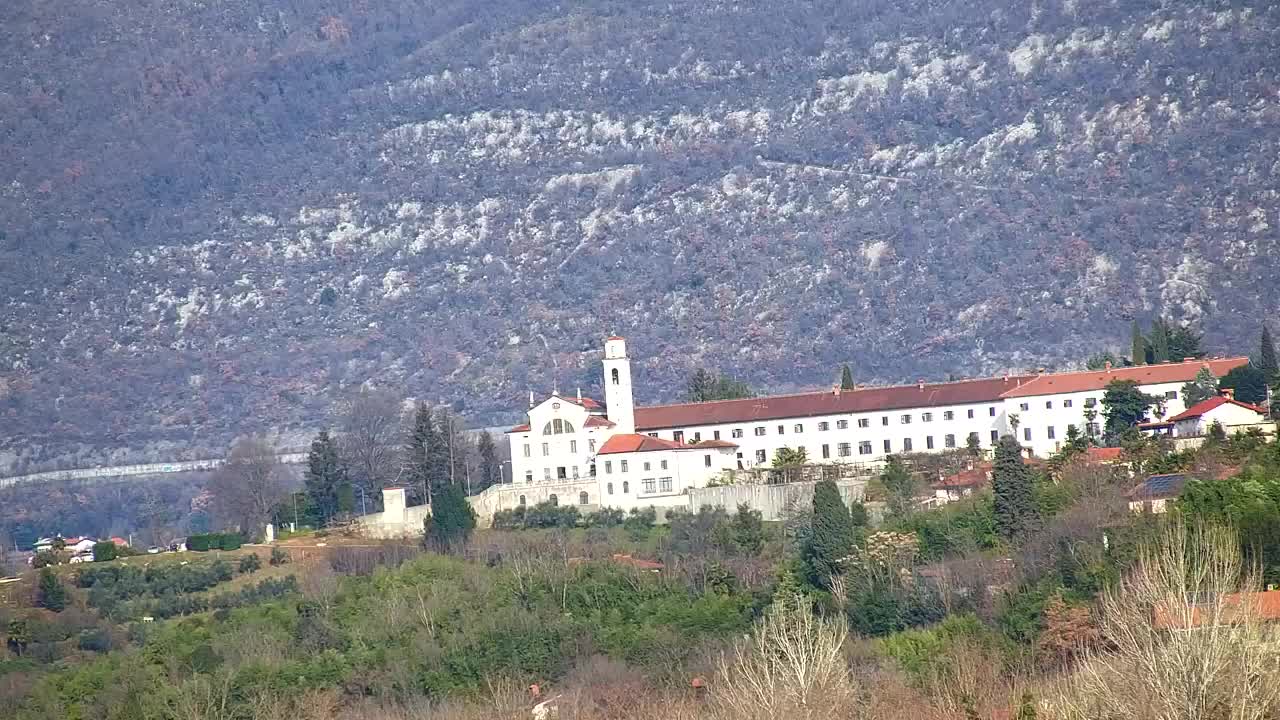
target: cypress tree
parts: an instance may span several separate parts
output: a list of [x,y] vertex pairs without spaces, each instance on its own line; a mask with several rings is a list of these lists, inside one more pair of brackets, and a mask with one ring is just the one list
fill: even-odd
[[308,458],[308,465],[304,475],[304,485],[306,492],[317,512],[321,522],[325,523],[339,511],[339,491],[342,486],[349,485],[346,470],[341,460],[337,446],[327,431],[321,430],[312,443]]
[[55,573],[50,568],[46,567],[41,570],[38,583],[37,600],[37,606],[56,612],[61,612],[67,606],[67,592]]
[[995,449],[993,473],[994,512],[997,531],[1006,539],[1018,538],[1038,527],[1039,519],[1034,497],[1034,491],[1031,473],[1023,462],[1022,448],[1013,436],[1003,436]]
[[428,547],[441,552],[449,552],[456,549],[468,539],[476,526],[476,517],[459,483],[447,483],[436,490],[431,509],[433,513],[424,520],[425,528],[424,541]]
[[849,555],[853,547],[854,534],[852,522],[848,507],[844,503],[836,483],[830,479],[817,482],[814,489],[812,528],[804,553],[813,581],[821,587],[828,587],[831,576],[842,574],[843,570],[838,562]]
[[843,390],[851,390],[855,389],[855,384],[850,366],[847,364],[842,365],[840,387]]
[[1143,335],[1139,322],[1135,319],[1132,324],[1131,337],[1132,364],[1136,366],[1146,364],[1147,345],[1146,340]]
[[1153,321],[1152,328],[1148,343],[1150,347],[1152,362],[1157,364],[1166,362],[1170,360],[1170,323],[1161,317]]
[[1269,383],[1280,382],[1280,362],[1277,358],[1276,348],[1268,328],[1264,323],[1262,331],[1258,361],[1258,366],[1264,373]]
[[480,485],[477,489],[478,492],[492,486],[501,484],[503,480],[501,465],[498,461],[496,447],[492,434],[488,432],[482,432],[477,442],[477,450],[480,460]]

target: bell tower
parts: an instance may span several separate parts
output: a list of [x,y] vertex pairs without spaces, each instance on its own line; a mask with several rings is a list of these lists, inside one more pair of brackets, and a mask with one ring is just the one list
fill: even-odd
[[606,340],[603,363],[605,398],[608,419],[615,424],[617,433],[635,433],[634,406],[629,359],[627,355],[625,339],[614,335]]

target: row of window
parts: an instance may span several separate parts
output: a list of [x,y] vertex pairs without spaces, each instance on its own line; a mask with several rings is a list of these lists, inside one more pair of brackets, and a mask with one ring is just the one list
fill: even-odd
[[[853,453],[852,443],[839,443],[835,445],[836,457],[851,457]],[[903,438],[897,452],[908,453],[915,451],[914,443],[912,438]],[[870,455],[874,452],[872,443],[868,441],[863,441],[858,444],[858,455]],[[957,436],[953,434],[945,434],[943,438],[943,448],[953,449],[957,447]],[[755,451],[755,459],[757,464],[764,464],[769,456],[766,450],[761,449]],[[832,448],[830,444],[823,444],[820,451],[822,460],[832,459]],[[882,446],[884,455],[895,453],[892,439],[885,439]],[[935,437],[926,435],[924,449],[929,450],[936,449]],[[993,445],[999,441],[999,432],[993,429],[990,434],[990,440]],[[968,434],[975,442],[979,441],[979,435],[976,431]],[[802,453],[807,451],[804,446],[800,446],[795,449]]]
[[[762,425],[753,427],[753,434],[758,437],[767,436],[768,427]],[[744,438],[745,428],[733,428],[730,432],[732,439]],[[840,430],[849,429],[849,419],[835,420],[835,428]],[[899,424],[911,424],[914,416],[910,413],[899,415]],[[822,421],[817,423],[818,431],[825,432],[831,430],[831,421]],[[871,427],[871,420],[867,418],[858,418],[857,426],[864,429]],[[921,422],[933,422],[935,413],[925,412],[920,415]],[[942,413],[942,420],[947,421],[955,420],[955,411],[948,410]],[[793,434],[802,434],[805,430],[804,423],[795,423],[792,427]],[[777,424],[776,434],[785,435],[787,431],[787,424]],[[684,431],[674,431],[673,438],[677,441],[684,441]],[[881,426],[887,426],[891,424],[889,416],[881,416]],[[693,442],[702,441],[701,432],[693,432],[692,437]],[[967,410],[967,419],[975,419],[975,409],[971,408]],[[993,406],[988,408],[989,416],[993,417],[997,415],[997,408]],[[721,439],[720,431],[716,430],[712,433],[715,440]],[[658,433],[649,433],[656,437]]]
[[[584,491],[579,494],[578,500],[580,505],[585,505],[589,504],[589,496],[587,492]],[[548,502],[553,506],[558,506],[558,496],[553,493],[548,498]],[[527,506],[527,500],[525,495],[520,495],[518,499],[519,506]]]
[[[1097,423],[1086,423],[1086,432],[1089,437],[1097,437],[1100,433],[1100,425]],[[1029,427],[1023,427],[1023,437],[1024,441],[1029,442],[1033,441],[1033,430]],[[1046,428],[1046,436],[1048,440],[1056,440],[1056,429],[1053,425]]]
[[[541,444],[541,452],[543,457],[550,456],[550,443],[545,442]],[[575,455],[578,451],[578,445],[577,440],[569,440],[569,452]],[[588,439],[588,454],[594,454],[596,450],[596,439]],[[532,456],[532,449],[529,443],[523,444],[523,456],[527,458]]]

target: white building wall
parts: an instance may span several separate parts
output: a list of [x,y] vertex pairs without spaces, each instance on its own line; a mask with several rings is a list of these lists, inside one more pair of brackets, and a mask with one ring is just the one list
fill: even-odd
[[[617,432],[617,428],[601,427],[585,427],[590,415],[587,410],[571,401],[553,396],[529,411],[529,431],[509,433],[512,464],[511,485],[531,485],[543,483],[563,483],[575,480],[590,480],[595,453],[607,439]],[[572,426],[573,431],[556,434],[554,422],[558,420]],[[547,423],[552,423],[552,434],[544,434]]]
[[742,469],[771,466],[778,450],[784,447],[805,449],[808,460],[813,463],[882,463],[887,455],[964,448],[970,433],[977,433],[982,448],[991,448],[1007,430],[1003,400],[982,403],[913,408],[722,424],[698,425],[647,432],[662,439],[690,441],[718,439],[738,443]]
[[1226,433],[1231,434],[1237,428],[1252,426],[1265,421],[1264,416],[1252,410],[1230,403],[1226,403],[1197,418],[1192,418],[1176,423],[1175,432],[1176,437],[1194,437],[1207,434],[1209,428],[1215,421],[1221,424]]
[[[1059,451],[1065,441],[1068,427],[1074,424],[1083,435],[1088,430],[1086,412],[1092,410],[1097,413],[1092,422],[1097,425],[1098,437],[1105,431],[1105,419],[1102,399],[1105,394],[1104,388],[1086,391],[1008,398],[1004,400],[1005,414],[1011,424],[1016,420],[1017,428],[1011,430],[1022,445],[1031,449],[1036,456],[1047,457]],[[1162,407],[1153,409],[1149,416],[1153,420],[1172,416],[1186,410],[1182,397],[1182,387],[1185,382],[1139,385],[1140,390],[1161,399]]]

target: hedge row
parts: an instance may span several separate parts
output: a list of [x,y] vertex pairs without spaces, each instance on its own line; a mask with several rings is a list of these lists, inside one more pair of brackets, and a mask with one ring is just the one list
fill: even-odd
[[186,542],[187,550],[200,552],[212,550],[235,550],[240,548],[245,540],[237,533],[208,533],[189,536]]

